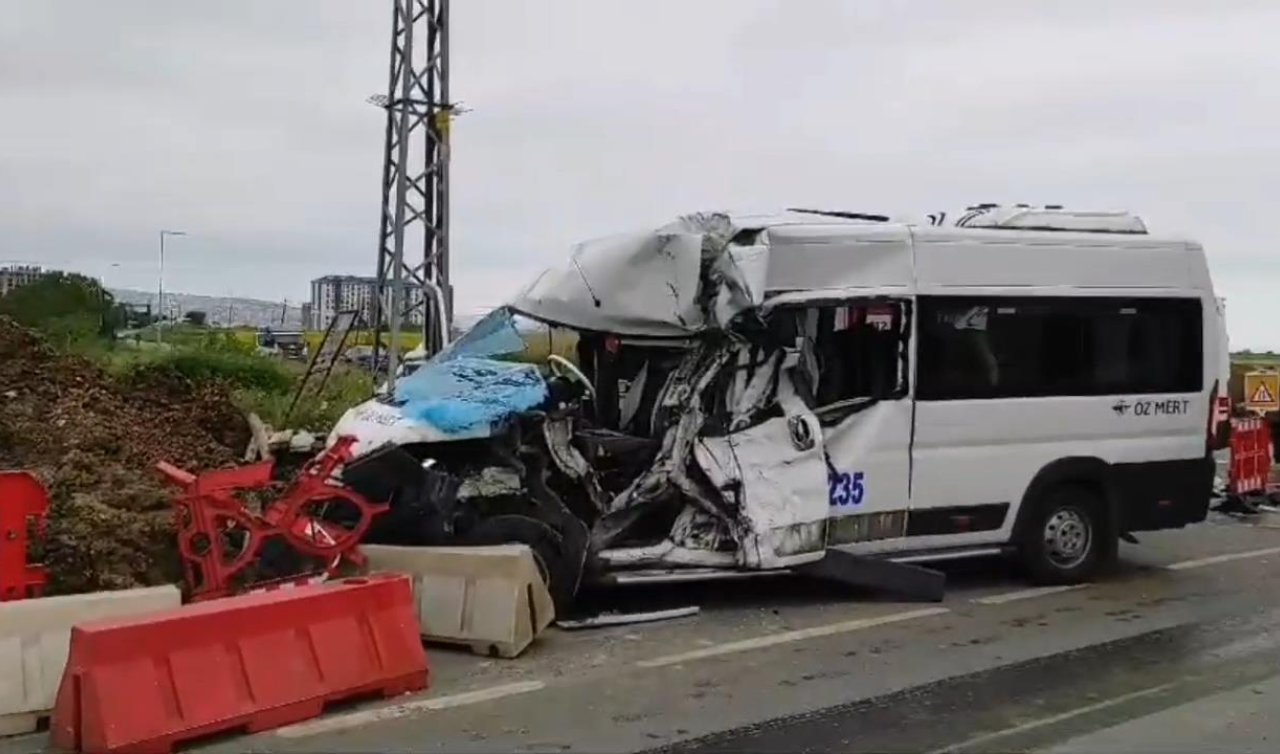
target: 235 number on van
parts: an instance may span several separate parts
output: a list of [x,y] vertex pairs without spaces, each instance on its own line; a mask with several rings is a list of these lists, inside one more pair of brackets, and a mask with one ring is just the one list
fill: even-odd
[[865,472],[837,472],[833,470],[829,474],[829,505],[833,507],[856,506],[862,504],[865,494]]

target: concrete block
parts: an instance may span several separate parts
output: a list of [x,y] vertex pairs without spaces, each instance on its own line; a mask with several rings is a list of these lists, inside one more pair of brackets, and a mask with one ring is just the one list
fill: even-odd
[[510,658],[518,656],[554,620],[554,608],[549,592],[541,577],[530,549],[524,545],[502,545],[479,547],[407,547],[363,544],[360,549],[368,557],[370,571],[390,571],[408,574],[412,578],[424,639],[466,645],[476,653]]
[[34,731],[40,719],[52,709],[68,655],[71,628],[79,623],[173,608],[181,606],[181,592],[175,585],[78,595],[57,596],[0,603],[0,736]]

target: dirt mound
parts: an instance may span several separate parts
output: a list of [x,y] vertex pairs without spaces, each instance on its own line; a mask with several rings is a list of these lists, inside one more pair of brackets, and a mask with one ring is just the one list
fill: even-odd
[[180,575],[168,504],[170,492],[153,468],[158,459],[194,470],[233,465],[249,438],[248,425],[225,389],[217,385],[193,384],[176,373],[150,371],[143,377],[120,381],[85,359],[56,352],[36,333],[0,316],[0,468],[33,469],[49,487],[53,502],[42,556],[51,574],[50,593],[65,593],[124,588],[177,581]]

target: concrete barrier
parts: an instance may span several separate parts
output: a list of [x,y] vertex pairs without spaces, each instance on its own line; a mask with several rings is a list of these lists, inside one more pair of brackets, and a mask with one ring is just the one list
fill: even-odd
[[47,597],[0,603],[0,736],[21,734],[36,730],[42,717],[48,716],[54,705],[57,691],[68,657],[70,632],[73,625],[87,621],[132,615],[178,607],[181,603],[181,592],[174,586],[156,587],[77,595]]
[[368,558],[370,570],[399,572],[411,575],[423,634],[426,640],[466,645],[478,654],[517,657],[554,619],[553,603],[529,548],[524,545],[502,545],[479,547],[406,547],[362,544],[361,550]]

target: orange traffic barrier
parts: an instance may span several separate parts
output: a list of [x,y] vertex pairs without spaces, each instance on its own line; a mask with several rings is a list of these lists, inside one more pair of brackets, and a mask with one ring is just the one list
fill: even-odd
[[176,743],[227,731],[256,732],[313,718],[330,702],[364,696],[393,696],[426,688],[428,671],[409,578],[395,574],[380,575],[230,597],[130,618],[89,623],[72,628],[69,659],[60,685],[50,728],[53,743],[60,748],[96,754],[119,752],[170,752]]
[[1231,420],[1229,487],[1232,494],[1241,495],[1265,491],[1268,486],[1273,460],[1273,453],[1270,424],[1260,418],[1240,418]]

